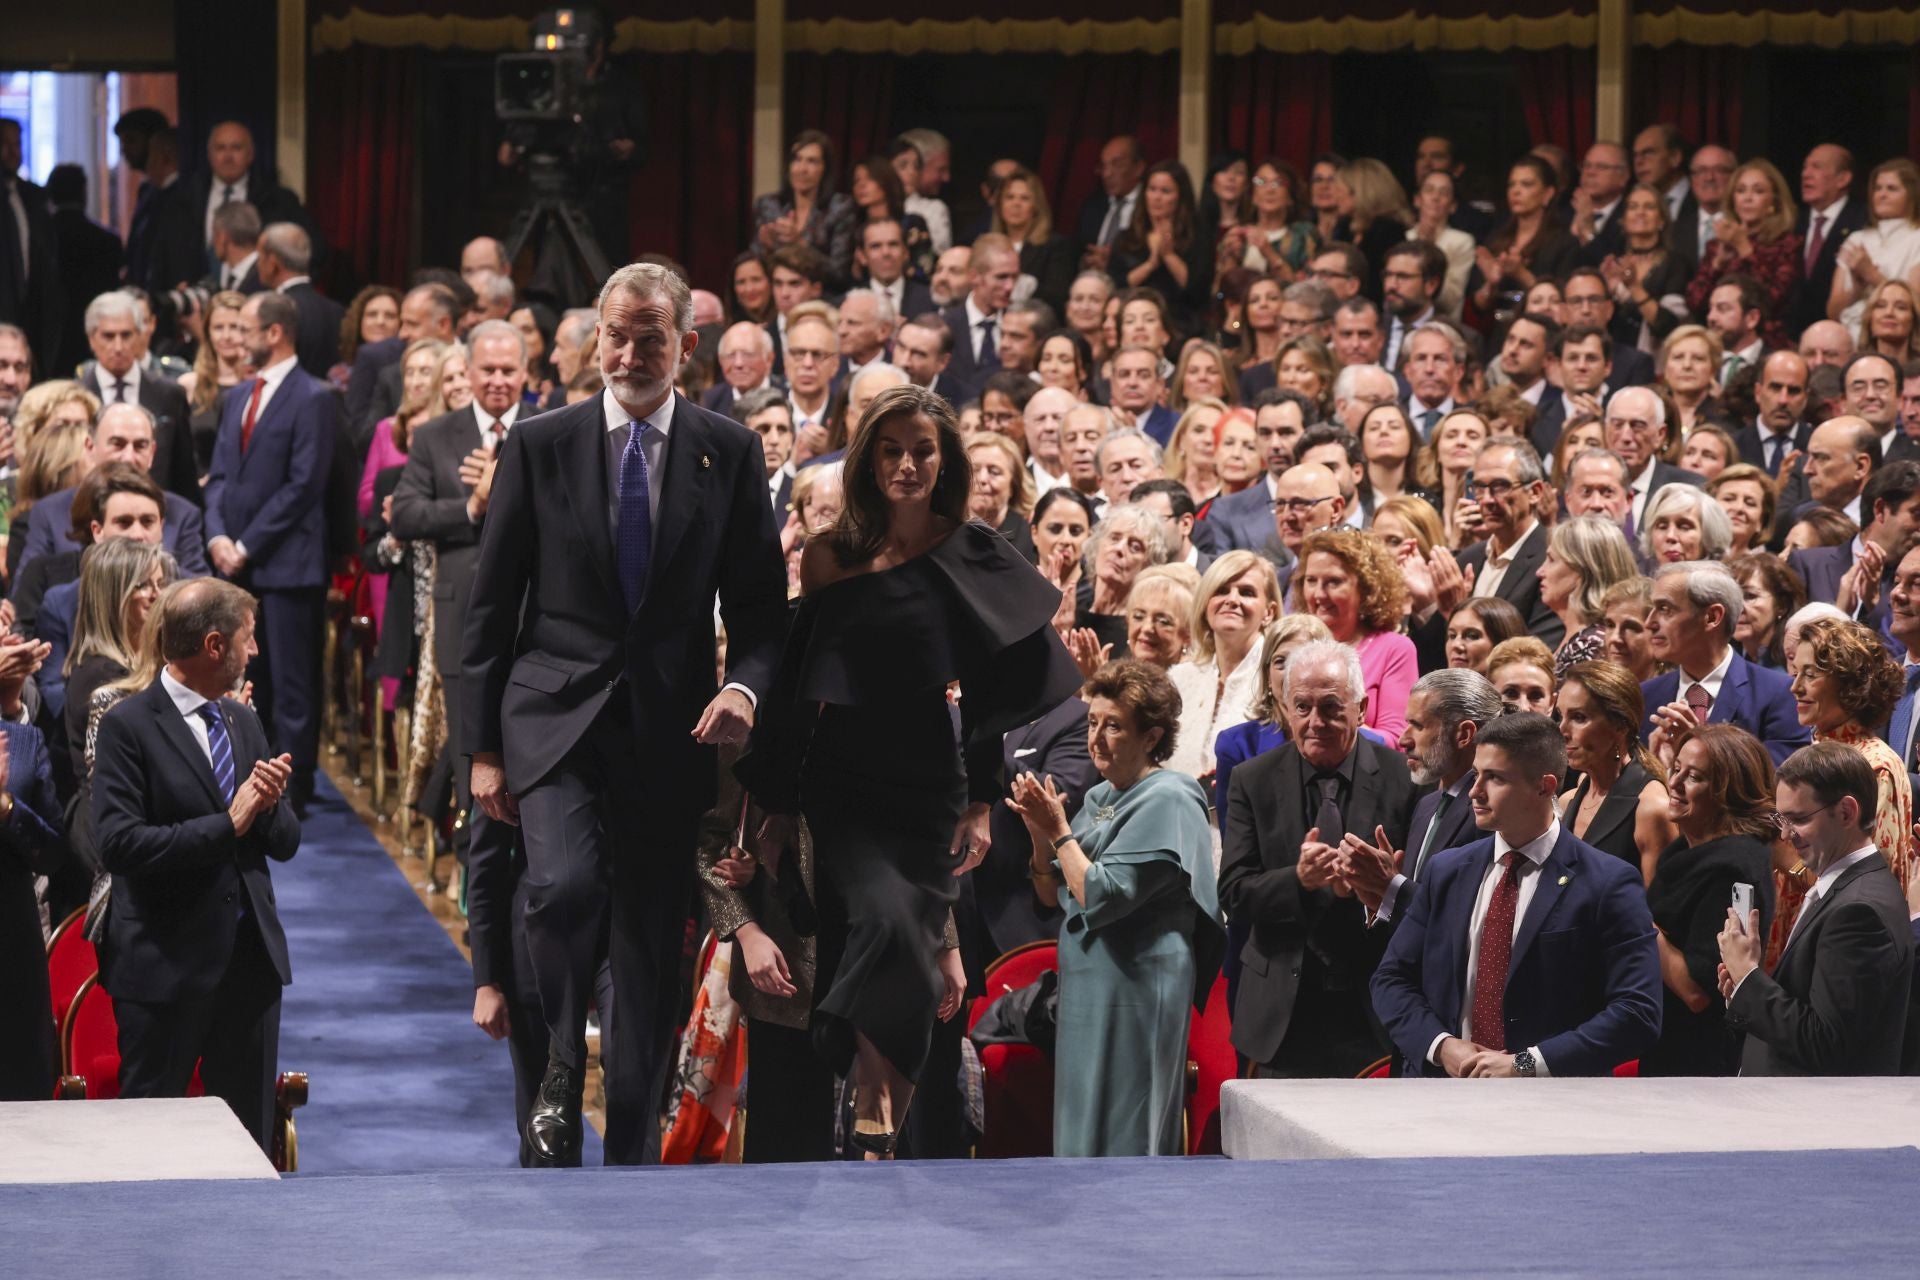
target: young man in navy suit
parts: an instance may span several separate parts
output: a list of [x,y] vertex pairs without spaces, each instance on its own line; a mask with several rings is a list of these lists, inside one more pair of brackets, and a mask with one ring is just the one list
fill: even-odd
[[259,374],[227,396],[205,491],[208,555],[217,573],[250,589],[259,599],[260,658],[254,679],[257,698],[275,744],[294,761],[290,794],[298,811],[312,798],[318,756],[325,593],[328,571],[324,499],[338,431],[339,402],[329,385],[298,367],[296,348],[298,308],[286,294],[270,291],[251,296],[242,310],[243,335]]
[[1642,727],[1642,738],[1651,741],[1656,733],[1674,736],[1701,723],[1735,723],[1761,740],[1777,763],[1811,740],[1809,727],[1799,724],[1789,677],[1783,672],[1748,662],[1731,643],[1743,600],[1741,588],[1728,570],[1718,562],[1696,561],[1662,565],[1655,578],[1647,624],[1649,651],[1657,661],[1673,664],[1673,670],[1642,683],[1647,716]]
[[1413,1075],[1467,1077],[1604,1075],[1649,1049],[1659,1038],[1663,998],[1657,937],[1637,870],[1575,838],[1558,820],[1553,802],[1568,769],[1559,727],[1543,715],[1521,712],[1498,718],[1480,731],[1470,798],[1477,826],[1492,836],[1438,855],[1417,885],[1371,983],[1374,1008]]

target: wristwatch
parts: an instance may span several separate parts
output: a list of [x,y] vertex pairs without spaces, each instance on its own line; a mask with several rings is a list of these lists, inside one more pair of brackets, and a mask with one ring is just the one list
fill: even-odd
[[1514,1067],[1517,1075],[1523,1077],[1535,1077],[1537,1072],[1537,1063],[1531,1048],[1524,1048],[1514,1053]]

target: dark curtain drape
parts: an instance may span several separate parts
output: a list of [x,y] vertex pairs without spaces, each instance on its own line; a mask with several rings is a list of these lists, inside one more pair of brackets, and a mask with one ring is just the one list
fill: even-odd
[[749,241],[753,75],[750,55],[635,54],[628,60],[648,96],[650,131],[646,163],[635,172],[630,199],[631,247],[635,253],[665,253],[687,266],[696,284],[723,293],[733,258]]
[[1673,123],[1692,147],[1710,142],[1741,150],[1741,105],[1745,60],[1752,56],[1752,51],[1736,47],[1674,44],[1659,48],[1635,47],[1630,71],[1635,129],[1659,122]]
[[329,248],[327,291],[336,298],[347,298],[368,281],[404,284],[413,266],[415,144],[418,122],[416,100],[422,52],[410,48],[388,49],[357,45],[340,52],[317,55],[311,61],[310,145],[307,178],[307,203]]
[[175,66],[179,89],[177,124],[183,172],[204,169],[207,138],[215,124],[234,119],[247,126],[253,137],[257,164],[263,172],[276,173],[276,118],[277,60],[272,54],[277,36],[277,6],[269,4],[236,5],[220,0],[174,0]]
[[895,72],[900,60],[891,54],[790,54],[785,61],[785,124],[789,140],[801,130],[816,129],[829,136],[835,149],[834,190],[844,192],[850,189],[852,166],[873,155],[884,155],[890,141]]
[[1592,49],[1561,48],[1537,51],[1516,51],[1510,54],[1515,66],[1529,135],[1534,144],[1552,143],[1566,149],[1577,163],[1594,140],[1595,54]]
[[1255,166],[1270,157],[1287,161],[1304,179],[1315,156],[1331,150],[1333,134],[1332,58],[1324,53],[1284,54],[1261,50],[1246,56],[1219,57],[1214,60],[1214,117],[1210,134],[1210,151],[1232,150],[1246,155]]
[[1177,153],[1178,55],[1127,54],[1070,56],[1060,59],[1038,173],[1052,197],[1056,226],[1072,229],[1082,204],[1099,188],[1098,154],[1107,139],[1124,133],[1138,137],[1150,161],[1172,156]]

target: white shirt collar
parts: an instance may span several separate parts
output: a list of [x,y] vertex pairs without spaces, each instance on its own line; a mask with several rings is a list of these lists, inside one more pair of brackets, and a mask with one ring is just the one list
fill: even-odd
[[183,717],[198,716],[199,708],[211,701],[188,687],[175,678],[167,668],[163,667],[161,673],[161,683],[173,703]]
[[970,333],[977,332],[981,322],[989,318],[995,319],[997,328],[998,314],[989,317],[988,313],[980,311],[975,302],[973,294],[969,291],[964,301],[965,312],[967,316]]
[[1843,509],[1843,513],[1858,526],[1862,524],[1862,495],[1857,495],[1848,502]]
[[1832,888],[1835,881],[1849,868],[1869,856],[1878,854],[1879,850],[1875,844],[1870,843],[1851,852],[1831,865],[1821,873],[1809,890],[1807,896],[1808,905],[1822,897]]
[[244,281],[246,277],[254,268],[258,258],[258,250],[256,250],[226,269],[232,281],[235,286]]
[[277,292],[284,293],[296,285],[312,283],[309,275],[295,275],[281,282],[276,288]]
[[1534,407],[1538,409],[1545,390],[1549,384],[1547,379],[1543,375],[1535,381],[1530,387],[1519,392],[1520,397]]
[[1844,192],[1824,209],[1810,210],[1809,227],[1811,231],[1813,218],[1825,218],[1825,232],[1830,235],[1834,225],[1844,210],[1849,200],[1848,194]]
[[1730,645],[1717,665],[1705,676],[1696,682],[1682,671],[1680,684],[1681,700],[1684,701],[1686,691],[1697,684],[1705,688],[1710,698],[1717,701],[1720,690],[1730,669],[1734,654],[1734,648]]
[[490,434],[505,430],[510,430],[516,421],[521,404],[518,400],[503,414],[496,418],[486,412],[476,399],[471,406],[482,432]]
[[236,201],[244,201],[248,199],[250,174],[243,174],[240,178],[230,183],[225,182],[216,176],[210,176],[209,199],[216,207],[224,202],[224,192],[230,187],[232,191],[232,199]]
[[136,360],[124,375],[113,375],[102,366],[96,365],[96,380],[100,386],[103,402],[112,403],[115,381],[124,381],[126,385],[126,398],[129,403],[139,403],[139,390],[144,372],[140,361]]
[[1593,225],[1596,230],[1605,225],[1608,219],[1619,205],[1624,197],[1624,192],[1605,205],[1596,207],[1593,211]]
[[[611,388],[606,388],[602,393],[603,412],[609,434],[635,421],[634,417],[618,403]],[[664,440],[668,435],[678,393],[673,393],[668,396],[657,409],[644,420],[646,426],[660,433]]]
[[270,394],[274,390],[282,383],[297,364],[298,360],[297,353],[286,357],[282,360],[261,370],[259,376],[265,385],[266,392]]
[[1496,831],[1494,849],[1494,859],[1496,863],[1509,852],[1516,852],[1536,867],[1543,865],[1559,838],[1561,825],[1557,817],[1551,820],[1546,830],[1540,835],[1517,848],[1509,843],[1504,836]]
[[1491,540],[1488,545],[1488,562],[1503,567],[1510,565],[1518,551],[1542,526],[1537,517],[1530,520],[1523,533],[1509,546],[1504,554],[1499,556],[1493,555]]

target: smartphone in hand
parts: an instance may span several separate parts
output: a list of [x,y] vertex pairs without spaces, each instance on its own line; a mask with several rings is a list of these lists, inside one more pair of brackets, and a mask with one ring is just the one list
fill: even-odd
[[1736,883],[1732,888],[1731,905],[1739,925],[1743,932],[1747,929],[1751,914],[1754,909],[1754,886],[1746,883]]

